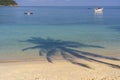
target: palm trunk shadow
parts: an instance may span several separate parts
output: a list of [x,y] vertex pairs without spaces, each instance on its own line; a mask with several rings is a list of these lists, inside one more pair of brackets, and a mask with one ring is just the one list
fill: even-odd
[[64,59],[72,63],[73,64],[81,66],[87,68],[91,69],[91,67],[85,64],[77,62],[72,59],[73,58],[68,55],[63,53],[65,52],[63,52],[61,53],[61,54]]
[[[86,55],[86,54],[83,55],[80,55],[80,52],[82,52],[82,54],[87,52],[83,52],[83,51],[76,51],[77,50],[67,49],[67,48],[63,48],[63,50],[64,50],[70,54],[78,58],[80,58],[80,59],[88,60],[88,61],[93,61],[111,66],[111,67],[120,69],[120,66],[115,64],[112,64],[107,62],[103,62],[104,61],[97,60],[93,58],[90,58],[86,56],[83,56]],[[119,59],[113,59],[113,58],[111,59],[110,57],[104,57],[105,56],[97,55],[97,57],[100,57],[100,58],[110,59],[110,60],[119,60]],[[96,54],[89,53],[91,57],[91,55],[93,56],[93,55],[95,55],[94,57],[96,56]],[[79,52],[79,53],[78,52]],[[88,53],[87,54],[88,54]]]

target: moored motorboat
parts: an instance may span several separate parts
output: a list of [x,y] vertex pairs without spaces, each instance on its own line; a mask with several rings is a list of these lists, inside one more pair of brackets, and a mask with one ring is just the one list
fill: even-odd
[[96,13],[102,13],[103,12],[103,8],[95,8],[94,11]]
[[34,14],[31,12],[24,12],[24,14],[29,15]]

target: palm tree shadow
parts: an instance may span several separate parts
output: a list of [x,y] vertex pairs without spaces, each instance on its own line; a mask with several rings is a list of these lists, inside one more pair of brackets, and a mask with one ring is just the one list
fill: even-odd
[[47,61],[52,63],[52,59],[50,58],[59,52],[64,59],[74,64],[82,66],[82,67],[91,68],[91,67],[85,64],[81,63],[78,62],[73,59],[73,57],[75,57],[79,59],[87,60],[88,61],[92,61],[100,63],[105,64],[114,68],[120,68],[120,66],[118,65],[113,64],[102,61],[95,59],[93,58],[100,58],[112,60],[116,60],[120,61],[120,59],[115,58],[111,57],[104,56],[87,52],[76,50],[78,48],[85,48],[89,47],[96,48],[105,48],[100,46],[94,45],[83,44],[78,42],[68,41],[56,40],[49,38],[45,39],[40,37],[31,37],[31,38],[24,41],[20,41],[22,42],[26,42],[31,43],[36,45],[37,46],[29,47],[22,49],[22,51],[25,51],[31,49],[39,49],[39,55],[41,56],[45,54],[46,54],[46,59],[49,60]]

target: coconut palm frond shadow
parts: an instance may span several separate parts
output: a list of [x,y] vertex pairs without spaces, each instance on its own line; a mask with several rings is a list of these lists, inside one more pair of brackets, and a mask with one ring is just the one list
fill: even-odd
[[88,68],[92,68],[87,65],[76,61],[75,61],[73,57],[75,57],[79,59],[83,59],[89,61],[94,61],[100,63],[105,64],[114,68],[120,68],[120,66],[118,65],[113,64],[105,62],[95,59],[94,60],[94,56],[96,58],[102,58],[112,60],[120,60],[120,59],[115,58],[111,57],[104,56],[87,52],[76,50],[78,48],[85,48],[89,47],[96,48],[105,48],[101,46],[93,45],[83,44],[78,42],[68,41],[56,40],[49,38],[45,39],[40,37],[31,37],[31,38],[21,42],[26,42],[35,44],[36,46],[25,48],[21,50],[25,51],[31,49],[39,49],[39,55],[42,56],[42,55],[46,54],[46,58],[48,61],[49,62],[53,63],[52,62],[52,58],[50,58],[59,52],[64,59],[74,64],[82,66]]

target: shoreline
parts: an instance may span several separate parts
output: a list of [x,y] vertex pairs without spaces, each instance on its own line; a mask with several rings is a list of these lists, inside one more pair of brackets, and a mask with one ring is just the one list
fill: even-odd
[[[47,60],[45,56],[44,54],[44,56],[40,56],[34,55],[34,57],[33,57],[29,56],[28,54],[29,57],[24,58],[26,57],[22,58],[22,57],[23,56],[14,58],[6,59],[2,58],[4,59],[0,59],[0,63],[8,63],[21,62],[25,62],[38,61],[45,61],[46,63]],[[103,56],[116,58],[120,59],[120,54],[118,53],[105,53],[97,54],[97,53],[101,53],[96,51],[92,50],[94,51],[90,50],[90,53],[96,54],[94,53],[96,52],[97,55],[102,55]],[[53,61],[57,61],[66,60],[64,59],[63,58],[60,54],[52,56],[54,57],[53,60]],[[32,55],[33,56],[34,53],[32,53]],[[86,51],[88,50],[83,50]],[[93,57],[96,58],[98,57]],[[37,54],[36,52],[35,54]],[[27,56],[26,54],[25,56]],[[15,56],[14,55],[14,57],[15,57]],[[80,58],[79,57],[79,59],[80,59]]]
[[[26,62],[27,61],[27,62],[30,62],[30,61],[47,61],[45,55],[44,56],[38,56],[38,53],[31,53],[32,55],[27,55],[27,54],[21,55],[20,58],[19,55],[14,56],[13,58],[11,57],[10,58],[6,56],[6,57],[5,56],[0,59],[0,63],[14,63],[14,62]],[[87,50],[87,49],[82,50],[86,52],[90,52],[91,53],[99,55],[106,56],[106,57],[114,57],[114,58],[117,58],[120,59],[120,54],[117,52],[118,53],[108,52],[107,50],[106,52],[103,53],[97,50]],[[65,59],[63,59],[63,57],[59,54],[53,56],[54,58],[53,61],[58,61],[58,60],[65,60]],[[26,55],[27,57],[25,57]],[[4,57],[6,58],[4,59]],[[98,54],[101,53],[101,54]],[[3,56],[3,55],[2,55]],[[12,55],[13,56],[13,55]],[[7,57],[7,58],[6,57]],[[8,59],[7,59],[8,58]]]

